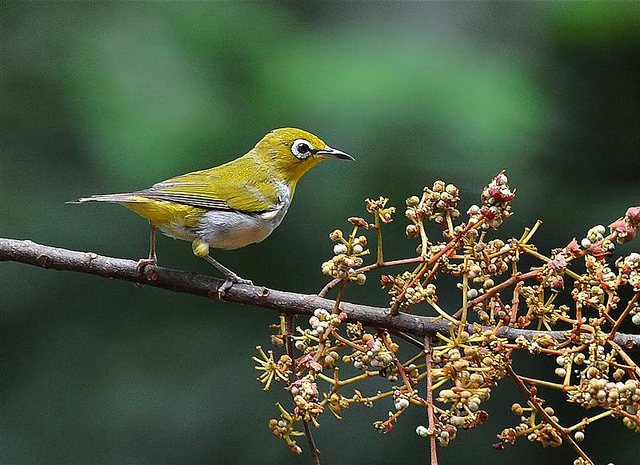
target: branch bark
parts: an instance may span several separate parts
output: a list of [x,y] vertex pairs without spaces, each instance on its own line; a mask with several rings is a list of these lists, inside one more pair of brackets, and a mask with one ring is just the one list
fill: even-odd
[[[0,238],[0,261],[13,261],[49,269],[72,271],[127,281],[210,298],[217,300],[219,287],[223,284],[223,280],[201,274],[156,266],[146,266],[141,273],[136,267],[137,262],[133,260],[101,256],[92,252],[82,252],[42,245],[26,240]],[[321,308],[331,312],[335,305],[335,301],[312,295],[295,293],[244,284],[236,284],[226,291],[224,300],[227,301],[271,309],[281,313],[312,315],[315,309]],[[342,302],[339,307],[351,321],[359,321],[366,325],[415,335],[421,337],[438,333],[449,334],[449,323],[441,319],[403,313],[391,315],[388,308],[383,308]],[[559,342],[567,341],[569,331],[538,331],[501,327],[496,334],[512,343],[520,335],[530,340],[543,334]],[[614,342],[628,350],[638,350],[640,346],[640,335],[617,333],[614,338]]]

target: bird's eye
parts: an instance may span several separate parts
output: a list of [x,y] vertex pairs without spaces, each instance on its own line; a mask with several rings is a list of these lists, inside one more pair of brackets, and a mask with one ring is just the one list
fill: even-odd
[[307,144],[303,143],[299,143],[297,147],[297,148],[300,153],[306,153],[310,151],[310,147]]
[[312,155],[311,143],[309,141],[302,139],[298,139],[293,142],[291,148],[292,154],[298,158],[302,160],[307,158]]

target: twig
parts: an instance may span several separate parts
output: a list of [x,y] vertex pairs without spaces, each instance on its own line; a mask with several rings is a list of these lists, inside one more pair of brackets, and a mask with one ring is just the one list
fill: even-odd
[[[539,276],[539,271],[530,271],[530,272],[518,274],[507,279],[503,282],[493,287],[471,301],[467,302],[467,307],[472,308],[479,303],[490,298],[500,291],[516,283]],[[460,308],[453,316],[455,318],[459,318],[462,314],[464,309]]]
[[[41,245],[28,240],[0,238],[0,261],[13,261],[51,269],[81,272],[113,279],[118,279],[210,298],[217,300],[219,287],[223,284],[223,280],[196,273],[149,265],[139,272],[136,261],[102,256],[92,252],[81,252]],[[310,315],[319,308],[332,312],[336,302],[318,296],[288,292],[245,284],[234,284],[225,294],[225,300],[274,310],[280,313]],[[402,332],[421,337],[438,333],[449,335],[449,322],[440,319],[404,313],[392,315],[384,308],[342,302],[339,309],[347,315],[349,321],[358,321],[367,326]],[[561,344],[569,339],[570,331],[539,331],[514,328],[503,326],[495,334],[513,344],[519,335],[529,340],[544,335]],[[617,333],[612,341],[629,351],[640,350],[640,335]],[[467,331],[473,332],[473,327],[467,324]],[[482,331],[493,328],[481,326]]]
[[[286,314],[283,315],[285,326],[285,332],[284,337],[286,353],[291,359],[291,371],[295,379],[298,380],[293,340],[294,322],[295,314]],[[310,423],[303,419],[302,422],[304,426],[305,433],[313,459],[316,465],[321,465],[320,456],[320,451],[317,446],[308,423]]]
[[424,349],[426,364],[426,370],[427,390],[426,395],[429,430],[431,432],[430,437],[430,449],[431,465],[438,465],[436,436],[435,429],[434,407],[433,404],[433,391],[432,382],[433,378],[432,373],[432,351],[430,338],[427,336],[424,340]]
[[526,395],[531,403],[539,414],[543,417],[545,421],[553,427],[557,432],[561,434],[564,438],[589,465],[594,465],[593,461],[592,461],[573,439],[568,431],[554,420],[551,417],[537,400],[535,395],[531,391],[524,383],[522,379],[514,372],[510,365],[506,367],[509,374],[514,380],[519,387]]
[[438,252],[431,256],[422,268],[413,278],[405,283],[401,292],[396,296],[396,300],[390,309],[390,313],[394,315],[398,313],[401,304],[404,298],[407,288],[411,286],[421,279],[424,274],[429,270],[429,266],[434,264],[446,254],[452,254],[455,250],[455,245],[463,239],[465,234],[470,230],[479,228],[483,222],[482,220],[475,223],[468,223],[457,236],[453,238]]
[[629,302],[624,310],[615,322],[611,330],[611,332],[608,338],[609,340],[614,339],[616,333],[622,323],[629,313],[633,308],[640,297],[640,292],[636,292]]
[[320,456],[320,451],[317,447],[310,428],[308,421],[303,421],[304,428],[307,439],[309,443],[310,449],[316,465],[321,465]]

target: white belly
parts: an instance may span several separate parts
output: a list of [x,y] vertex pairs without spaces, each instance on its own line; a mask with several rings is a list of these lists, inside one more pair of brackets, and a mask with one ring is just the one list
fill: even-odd
[[214,248],[225,249],[234,249],[243,247],[250,244],[260,242],[270,235],[273,230],[282,222],[290,204],[290,191],[286,185],[279,184],[281,202],[276,208],[268,212],[260,214],[247,214],[234,211],[212,210],[205,213],[200,220],[198,226],[194,228],[187,228],[182,224],[176,224],[161,226],[161,230],[167,235],[174,238],[190,241],[200,238]]
[[283,206],[280,210],[259,215],[251,215],[230,211],[213,211],[205,213],[200,223],[197,235],[213,248],[228,249],[236,249],[254,243],[260,242],[270,235],[273,230],[280,224],[286,212],[287,208]]

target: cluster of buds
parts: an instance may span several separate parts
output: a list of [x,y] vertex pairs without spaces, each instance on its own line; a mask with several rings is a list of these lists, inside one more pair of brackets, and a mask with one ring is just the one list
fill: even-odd
[[437,299],[436,294],[436,287],[434,283],[429,283],[423,286],[421,282],[417,281],[413,283],[405,289],[405,285],[413,279],[414,275],[409,272],[404,272],[396,276],[384,275],[381,278],[381,286],[384,288],[388,286],[390,287],[388,292],[393,297],[392,304],[395,300],[396,296],[400,294],[404,288],[405,303],[411,305],[419,303],[427,299]]
[[319,308],[314,310],[314,314],[309,319],[309,324],[311,327],[310,333],[314,336],[318,336],[324,333],[327,329],[331,323],[331,315],[328,311],[324,309]]
[[460,213],[457,209],[459,199],[459,190],[454,184],[445,184],[445,182],[438,180],[433,185],[432,189],[426,188],[424,190],[423,199],[426,209],[434,215],[434,220],[437,224],[441,225],[445,224],[446,215],[449,215],[452,219],[460,216]]
[[406,207],[405,216],[413,223],[406,227],[406,234],[410,237],[417,237],[419,234],[419,229],[424,219],[433,219],[436,224],[445,225],[447,216],[451,219],[459,217],[460,213],[457,209],[459,199],[459,190],[454,184],[447,184],[443,181],[439,180],[433,183],[432,188],[425,187],[421,199],[417,196],[412,196],[406,199]]
[[[588,379],[584,378],[577,391],[570,395],[570,400],[579,403],[586,408],[602,407],[608,409],[622,410],[631,415],[637,415],[640,410],[640,382],[633,379],[628,379],[624,382],[620,381],[616,382],[603,378],[596,378]],[[631,424],[627,424],[628,427],[640,431],[640,416],[638,416],[638,421]]]
[[389,199],[381,196],[379,199],[375,200],[368,198],[365,201],[365,208],[367,212],[375,216],[376,226],[379,222],[386,223],[390,223],[392,220],[392,216],[395,211],[395,207],[386,207]]
[[[544,421],[538,422],[537,410],[533,406],[524,407],[516,403],[512,405],[512,410],[516,415],[520,416],[520,423],[514,428],[505,428],[498,436],[501,442],[493,446],[501,450],[506,443],[513,444],[518,436],[526,436],[530,442],[540,442],[545,447],[557,447],[561,445],[563,441],[561,435],[554,426]],[[558,418],[555,415],[554,409],[550,407],[545,407],[544,411],[553,421],[558,422]]]
[[[488,415],[485,411],[480,409],[481,403],[489,399],[491,389],[500,379],[506,375],[506,367],[510,364],[509,351],[502,350],[502,341],[494,336],[480,332],[472,335],[463,330],[460,335],[460,340],[462,344],[435,351],[433,358],[434,382],[439,383],[447,379],[451,381],[452,387],[441,389],[436,400],[451,405],[448,410],[441,410],[439,418],[441,425],[450,425],[456,428],[470,429],[487,421]],[[447,437],[446,444],[452,437]]]
[[515,190],[511,190],[508,184],[508,179],[505,171],[502,171],[484,188],[481,194],[481,200],[482,206],[472,205],[467,212],[472,223],[484,218],[484,222],[482,226],[485,229],[497,229],[507,217],[511,216],[511,202],[515,197]]
[[[394,408],[373,425],[379,432],[388,434],[409,407],[422,406],[427,409],[428,426],[418,425],[416,433],[444,447],[461,432],[485,423],[489,414],[483,409],[495,385],[507,375],[513,378],[529,400],[525,408],[515,403],[512,410],[520,417],[515,426],[501,431],[499,449],[521,437],[553,448],[562,444],[568,433],[581,442],[590,423],[605,418],[620,418],[626,427],[640,433],[640,386],[637,363],[626,351],[638,341],[634,336],[621,338],[617,331],[626,332],[626,321],[640,324],[640,253],[634,252],[608,264],[616,238],[620,243],[632,239],[640,225],[640,207],[631,207],[625,216],[610,225],[611,233],[602,225],[593,226],[584,237],[546,255],[530,242],[541,221],[518,238],[489,238],[510,214],[514,193],[503,170],[483,189],[480,205],[469,208],[469,222],[458,221],[459,188],[439,181],[406,200],[407,236],[421,238],[415,256],[387,261],[382,250],[382,225],[391,222],[394,209],[384,197],[366,200],[366,209],[374,219],[348,218],[354,230],[347,236],[337,229],[330,234],[334,257],[321,265],[324,274],[334,279],[321,292],[322,297],[341,281],[333,310],[315,309],[306,329],[296,328],[297,334],[291,335],[291,324],[273,325],[279,332],[271,338],[276,346],[285,348],[290,355],[276,360],[271,352],[255,359],[266,387],[274,380],[285,382],[293,400],[293,411],[270,423],[273,433],[287,442],[295,453],[298,449],[290,437],[302,434],[293,427],[300,422],[318,423],[318,416],[328,409],[336,418],[353,403],[369,406],[392,399]],[[353,314],[339,313],[348,281],[365,284],[367,272],[400,266],[382,275],[380,282],[392,298],[389,319],[419,303],[438,315],[434,320],[437,335],[421,341],[422,333],[409,331],[392,335],[421,348],[411,356],[404,352],[386,329],[368,330]],[[605,410],[564,428],[541,395],[546,389],[558,389],[576,406]],[[555,379],[536,379],[520,375],[513,351],[556,358]],[[366,236],[358,236],[358,228],[376,231],[377,261],[364,266],[363,256],[368,253]],[[355,388],[353,396],[344,392],[356,383],[365,383],[379,376],[387,379],[386,389],[378,390],[379,382],[368,395]],[[453,280],[463,303],[438,298],[438,292]],[[446,227],[439,242],[427,238],[428,220]],[[540,261],[536,267],[523,266],[531,256]],[[374,326],[384,327],[373,315]]]
[[441,446],[446,447],[449,443],[449,441],[456,438],[457,434],[457,428],[449,423],[444,425],[438,424],[436,429],[433,432],[423,425],[416,426],[416,434],[421,437],[427,437],[435,434],[438,441]]
[[[603,261],[598,259],[592,255],[585,255],[585,263],[587,274],[582,280],[575,282],[572,292],[572,296],[574,300],[583,306],[589,306],[596,309],[601,313],[605,308],[605,302],[606,294],[605,289],[616,288],[617,274]],[[612,308],[616,306],[615,302],[611,302]]]
[[544,447],[558,447],[563,444],[562,436],[554,426],[548,423],[544,423],[527,436],[527,439],[531,442],[539,442]]
[[556,363],[558,366],[555,370],[555,375],[561,378],[566,378],[567,374],[571,369],[571,363],[575,361],[577,365],[578,358],[577,355],[580,354],[580,364],[584,362],[585,355],[581,352],[579,352],[572,357],[570,356],[560,355],[556,357]]
[[556,324],[560,317],[565,315],[564,307],[557,307],[554,303],[548,302],[539,286],[523,286],[520,291],[520,295],[525,298],[525,302],[528,310],[526,314],[519,319],[523,326],[527,326],[530,322],[535,320],[546,328],[549,329]]
[[[602,345],[592,342],[588,344],[588,349],[582,352],[578,352],[574,354],[571,360],[576,366],[581,367],[579,374],[582,384],[586,380],[605,377],[611,367],[611,362],[615,360],[615,351],[607,353]],[[557,363],[564,361],[568,361],[566,356],[561,359],[556,359]],[[584,343],[588,343],[587,339]]]
[[506,244],[502,239],[495,239],[488,242],[478,241],[470,248],[473,255],[473,264],[469,266],[468,275],[474,284],[479,285],[487,289],[493,287],[492,280],[487,286],[488,277],[498,276],[506,272],[518,249],[512,246],[509,240]]
[[604,310],[605,292],[600,286],[594,285],[590,286],[586,284],[577,284],[572,293],[576,302],[583,306],[589,306],[596,308],[600,311]]
[[436,351],[433,358],[434,367],[441,368],[445,375],[454,379],[457,387],[473,391],[477,389],[491,388],[501,379],[506,376],[507,368],[510,364],[511,351],[504,348],[505,340],[497,337],[490,330],[481,331],[479,327],[477,332],[471,336],[467,331],[462,331],[459,336],[462,345],[446,348],[444,352]]
[[587,234],[580,242],[581,247],[594,256],[599,258],[612,253],[615,249],[615,244],[611,237],[607,237],[603,234],[607,231],[603,225],[596,225],[588,230]]
[[416,304],[428,298],[433,298],[436,294],[436,286],[432,283],[428,283],[424,288],[419,281],[406,289],[405,294],[406,300],[408,304]]
[[566,249],[559,250],[555,249],[553,253],[551,260],[544,265],[543,285],[550,288],[554,292],[561,292],[564,288],[564,273],[568,265],[567,258],[568,257]]
[[398,419],[410,405],[412,400],[414,400],[418,403],[425,402],[421,398],[417,389],[408,389],[394,389],[393,393],[393,399],[395,411],[388,411],[388,416],[387,420],[379,420],[374,422],[374,427],[376,431],[382,434],[387,434],[393,431],[394,427],[394,424]]
[[409,407],[410,403],[410,397],[411,397],[410,393],[405,392],[398,389],[396,389],[393,394],[394,406],[397,411],[403,410]]
[[456,427],[461,427],[465,429],[470,429],[486,420],[487,413],[479,409],[481,403],[489,398],[490,389],[486,388],[470,390],[466,389],[444,389],[439,392],[438,401],[452,404],[450,409],[442,416],[441,420]]
[[587,235],[582,239],[580,243],[583,248],[587,249],[594,244],[599,242],[603,240],[606,229],[603,225],[596,225],[588,230]]
[[324,409],[318,402],[319,393],[317,384],[315,380],[315,376],[310,373],[293,382],[289,388],[291,392],[295,406],[294,415],[306,421],[311,421],[317,425],[317,417],[323,413]]
[[[617,260],[615,264],[619,271],[619,276],[621,284],[628,284],[632,286],[634,292],[640,292],[640,254],[635,252],[634,252],[625,257]],[[637,311],[640,310],[637,303],[631,311],[633,315],[632,321],[638,326],[640,323],[640,313]]]
[[333,392],[329,394],[323,393],[327,405],[334,416],[338,419],[342,419],[339,413],[345,410],[349,407],[351,403],[349,399],[345,397],[339,393]]
[[[303,377],[293,382],[290,386],[291,393],[294,397],[294,402],[299,397],[301,398],[300,403],[305,402],[314,402],[318,400],[319,393],[317,384],[315,378],[312,374],[308,374]],[[295,404],[299,404],[297,400]]]
[[285,440],[289,448],[292,453],[298,455],[302,453],[301,447],[297,445],[296,441],[292,439],[292,436],[296,436],[300,434],[295,429],[295,421],[285,410],[280,407],[283,413],[280,420],[273,418],[269,421],[269,427],[272,432],[277,438]]
[[391,365],[394,359],[393,352],[398,350],[398,345],[394,343],[390,343],[388,349],[380,336],[375,336],[369,333],[365,333],[359,342],[364,345],[363,350],[356,350],[351,354],[343,356],[343,362],[353,364],[354,368],[361,370],[365,370],[370,367],[379,370],[385,369]]
[[630,207],[626,212],[624,217],[617,220],[609,225],[610,231],[616,235],[616,240],[621,243],[625,243],[631,241],[636,236],[637,230],[640,226],[640,206],[633,207]]
[[352,235],[345,239],[342,231],[337,229],[332,232],[329,236],[330,240],[334,243],[333,251],[334,257],[322,264],[322,273],[325,275],[335,279],[346,279],[356,282],[361,285],[366,282],[366,275],[363,273],[357,273],[356,268],[361,266],[363,262],[362,256],[368,254],[369,250],[365,248],[367,244],[367,239],[363,235],[356,237]]
[[[314,351],[318,341],[324,337],[329,327],[339,327],[347,316],[343,313],[333,314],[326,310],[318,307],[308,321],[310,328],[303,329],[299,327],[296,328],[299,335],[292,337],[295,341],[294,345],[296,349],[302,352],[306,352],[310,347]],[[339,359],[339,355],[334,351],[330,351],[324,358],[325,365],[332,368]],[[313,362],[314,367],[318,369],[317,362]]]

